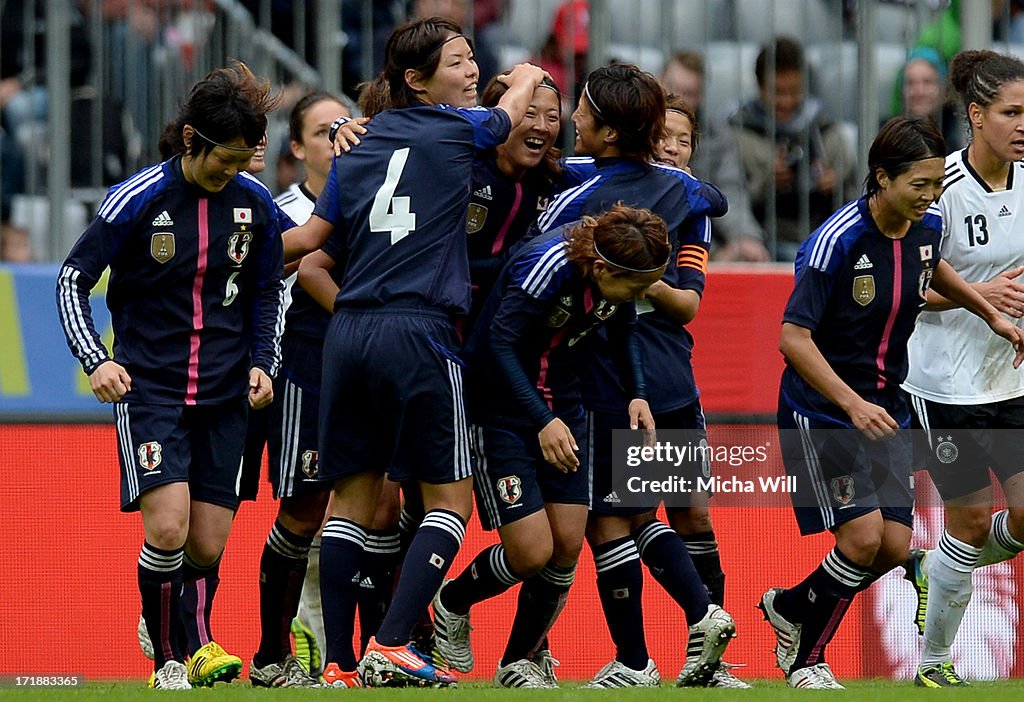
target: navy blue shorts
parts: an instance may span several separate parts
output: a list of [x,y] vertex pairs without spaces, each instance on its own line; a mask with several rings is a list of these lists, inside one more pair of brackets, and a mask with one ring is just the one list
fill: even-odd
[[791,495],[800,533],[806,535],[832,530],[844,523],[879,509],[883,518],[912,527],[914,498],[913,475],[913,446],[912,431],[900,430],[893,438],[883,441],[871,441],[856,429],[806,416],[791,406],[780,395],[778,417],[781,451],[787,475],[796,476],[797,490]]
[[927,469],[943,501],[964,497],[991,485],[990,469],[1001,484],[1024,470],[1024,398],[1015,398],[994,403],[961,406],[939,403],[912,396],[912,403],[915,429],[919,430],[919,454],[925,457],[914,467]]
[[[624,480],[629,476],[622,474],[617,481],[613,471],[613,431],[629,429],[628,412],[614,413],[596,411],[588,413],[588,444],[590,451],[594,486],[590,510],[597,513],[627,517],[645,513],[660,506],[660,500],[645,506],[625,506],[620,502],[619,491],[626,489]],[[707,439],[705,418],[699,400],[695,400],[690,404],[678,409],[654,415],[656,430],[667,429],[691,430],[690,439],[695,442]],[[704,453],[699,459],[679,464],[677,474],[696,483],[698,477],[711,477],[711,464]],[[689,494],[679,494],[672,497],[671,506],[678,508],[688,508]]]
[[[319,386],[322,363],[322,342],[302,337],[286,338],[282,351],[282,368],[274,385],[275,396],[268,438],[269,472],[275,500],[284,497],[296,497],[319,493],[330,488],[318,479],[318,430],[320,395]],[[317,380],[313,386],[308,382],[314,372]]]
[[456,354],[459,344],[454,325],[447,317],[429,312],[378,310],[368,311],[340,310],[333,316],[326,334],[319,428],[319,478],[327,482],[365,471],[385,472],[393,481],[417,480],[435,484],[451,483],[472,476],[469,434],[463,400],[463,366]]
[[508,524],[541,510],[547,503],[588,505],[590,501],[591,489],[591,475],[587,453],[585,420],[581,413],[572,417],[560,417],[572,433],[580,449],[578,455],[580,465],[576,472],[564,473],[543,459],[536,429],[531,426],[507,424],[501,427],[481,425],[473,426],[473,447],[477,460],[477,472],[474,487],[481,522],[485,530],[491,530]]
[[277,390],[275,382],[275,398],[273,403],[269,406],[259,410],[250,409],[248,418],[239,489],[239,495],[240,501],[257,501],[261,477],[264,452],[267,442],[271,411],[278,401]]
[[156,487],[174,482],[189,482],[190,499],[234,509],[239,505],[239,486],[248,410],[247,399],[216,405],[174,406],[118,402],[114,405],[121,473],[121,511],[138,511],[140,495]]

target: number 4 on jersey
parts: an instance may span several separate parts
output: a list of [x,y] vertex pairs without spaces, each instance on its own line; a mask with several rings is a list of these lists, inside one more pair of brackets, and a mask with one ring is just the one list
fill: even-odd
[[410,148],[403,148],[395,151],[390,159],[385,180],[377,192],[369,216],[369,225],[372,232],[389,232],[392,246],[416,229],[416,214],[410,210],[410,198],[406,196],[398,196],[394,195],[408,159]]

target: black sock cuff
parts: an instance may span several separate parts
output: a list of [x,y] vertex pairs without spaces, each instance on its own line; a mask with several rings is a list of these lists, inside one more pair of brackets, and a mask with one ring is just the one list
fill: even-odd
[[287,559],[294,560],[304,560],[308,558],[312,537],[306,537],[290,531],[277,519],[269,532],[266,544],[272,551]]

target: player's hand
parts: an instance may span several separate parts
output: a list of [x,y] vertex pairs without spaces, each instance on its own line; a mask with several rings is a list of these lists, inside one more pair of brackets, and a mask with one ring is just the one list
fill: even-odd
[[575,453],[580,449],[570,430],[560,419],[555,418],[544,427],[538,434],[539,441],[543,456],[546,461],[564,473],[576,471],[581,463]]
[[641,430],[643,433],[643,446],[652,447],[656,443],[655,421],[648,402],[643,399],[635,398],[629,404],[628,409],[630,429],[635,430]]
[[866,401],[862,400],[854,407],[848,413],[855,427],[871,440],[880,440],[894,437],[900,426],[888,413],[883,407]]
[[539,85],[544,78],[552,79],[550,74],[542,68],[530,63],[525,62],[515,65],[511,70],[497,76],[497,81],[509,88],[518,77],[524,76],[528,79],[532,79],[535,84]]
[[1013,362],[1013,368],[1019,368],[1024,358],[1024,331],[1008,320],[1001,317],[992,323],[991,328],[993,332],[1001,336],[1011,342],[1015,351],[1015,356]]
[[251,408],[255,410],[261,409],[269,405],[273,399],[273,391],[271,379],[262,369],[253,367],[249,373],[249,388],[248,399]]
[[1003,273],[986,282],[976,284],[975,287],[982,296],[1000,312],[1018,318],[1024,317],[1024,283],[1017,278],[1024,272],[1024,265]]
[[104,403],[111,403],[119,401],[131,388],[132,380],[125,368],[112,360],[108,360],[97,367],[89,377],[91,389],[98,400]]
[[361,117],[349,121],[339,127],[333,143],[335,156],[340,156],[344,153],[350,152],[352,147],[360,144],[359,135],[366,134],[368,130],[363,126],[370,122],[370,118],[365,117]]

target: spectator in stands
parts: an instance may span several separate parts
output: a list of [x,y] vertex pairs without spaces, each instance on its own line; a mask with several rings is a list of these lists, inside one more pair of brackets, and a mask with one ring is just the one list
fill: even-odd
[[14,226],[5,221],[0,227],[0,262],[9,263],[28,263],[34,260],[30,235],[25,229]]
[[665,63],[659,81],[666,92],[678,95],[696,112],[701,134],[701,148],[695,151],[690,162],[690,167],[696,176],[715,184],[727,198],[730,208],[725,216],[712,220],[716,246],[711,257],[719,261],[769,261],[770,255],[764,244],[764,231],[751,210],[750,198],[736,145],[726,125],[715,123],[701,110],[705,75],[703,58],[697,52],[678,52]]
[[[571,113],[575,106],[572,102],[572,96],[582,93],[582,82],[586,73],[587,55],[589,44],[589,0],[566,0],[556,11],[551,31],[536,56],[530,60],[548,71],[555,83],[564,87],[563,99],[567,101],[563,106],[563,114],[567,115]],[[571,130],[563,129],[563,135],[572,134]]]
[[[729,119],[745,172],[753,210],[766,230],[775,229],[776,255],[777,260],[792,260],[801,241],[830,215],[835,203],[845,201],[855,194],[854,166],[855,162],[852,146],[838,124],[825,117],[819,100],[805,95],[805,61],[802,47],[795,39],[779,37],[760,51],[754,65],[760,95],[739,108]],[[774,209],[774,221],[768,220]]]
[[966,128],[964,120],[957,112],[954,105],[947,97],[947,65],[938,52],[931,47],[919,47],[911,51],[904,66],[897,75],[893,88],[891,116],[899,115],[929,117],[938,125],[950,151],[963,148],[966,144]]

